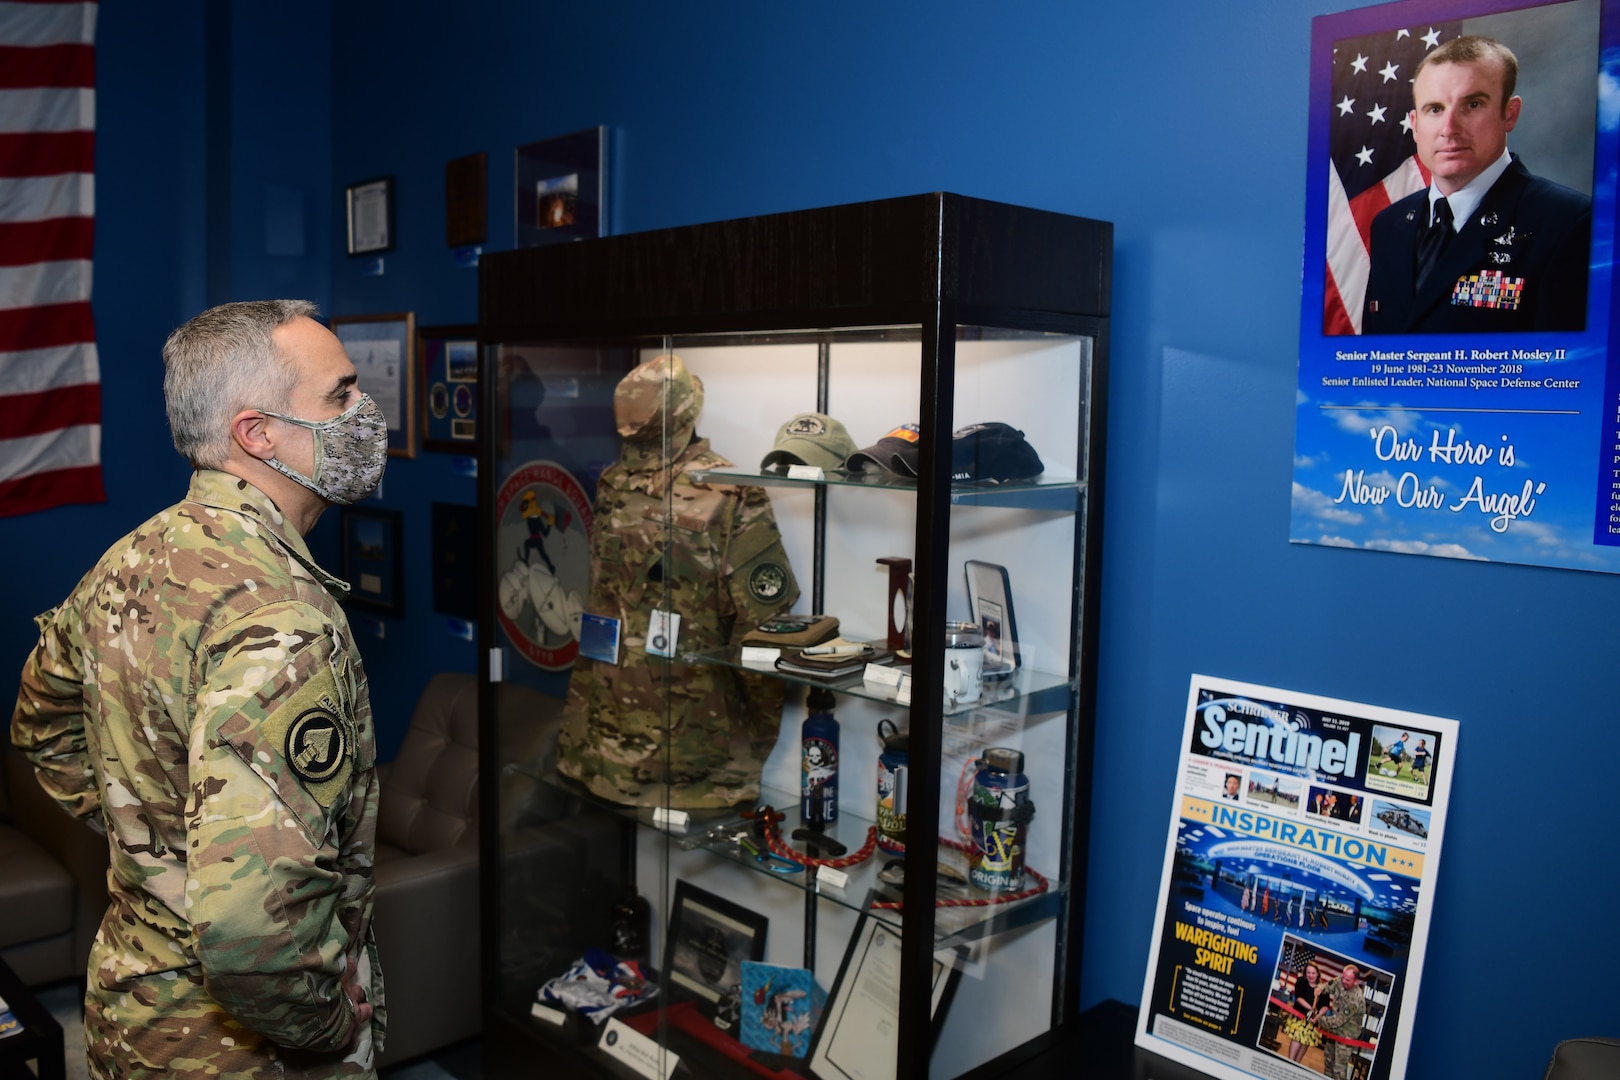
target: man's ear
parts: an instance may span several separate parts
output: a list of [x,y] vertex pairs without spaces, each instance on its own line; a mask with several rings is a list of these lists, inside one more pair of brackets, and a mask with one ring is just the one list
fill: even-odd
[[1505,122],[1504,130],[1511,133],[1519,117],[1522,105],[1522,98],[1515,94],[1505,105],[1503,114]]
[[260,460],[266,460],[275,456],[275,446],[267,430],[269,418],[257,410],[248,409],[240,412],[233,418],[231,425],[232,441],[251,457]]

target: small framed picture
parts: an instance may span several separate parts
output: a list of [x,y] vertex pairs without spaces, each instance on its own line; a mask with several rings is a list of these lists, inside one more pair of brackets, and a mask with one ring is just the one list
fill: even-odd
[[352,585],[348,603],[396,617],[404,615],[402,539],[403,535],[403,515],[401,511],[361,506],[348,506],[341,509],[342,552],[342,577]]
[[979,625],[985,637],[984,679],[1003,679],[1012,676],[1019,667],[1020,654],[1008,574],[1005,567],[969,559],[964,566],[972,620]]
[[762,961],[764,954],[768,918],[682,880],[677,880],[663,963],[665,985],[672,996],[696,1001],[700,1010],[712,1019],[724,997],[740,993],[743,961]]
[[477,329],[475,325],[420,327],[417,337],[417,352],[421,374],[420,401],[423,449],[468,455],[476,452],[478,397],[478,352]]
[[608,128],[600,126],[516,148],[516,247],[527,247],[609,235],[606,202]]
[[359,376],[359,389],[372,397],[387,419],[388,455],[409,458],[416,457],[415,360],[416,339],[414,312],[361,316],[333,316],[330,321],[332,330],[344,347]]
[[387,176],[350,185],[346,189],[347,239],[347,253],[352,256],[375,254],[394,250],[394,217],[393,176]]

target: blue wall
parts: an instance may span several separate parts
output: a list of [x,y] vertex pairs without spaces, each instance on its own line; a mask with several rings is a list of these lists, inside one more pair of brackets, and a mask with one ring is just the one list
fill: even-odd
[[[994,11],[958,0],[872,4],[539,5],[348,0],[330,15],[258,25],[236,4],[236,59],[265,34],[290,49],[329,47],[331,80],[299,63],[300,84],[264,58],[234,79],[233,199],[253,199],[244,171],[302,155],[297,177],[263,180],[288,189],[308,181],[309,258],[297,283],[337,315],[413,310],[423,324],[474,320],[477,275],[455,267],[444,241],[443,167],[452,157],[489,152],[490,250],[511,246],[512,148],[603,122],[614,129],[612,214],[620,232],[941,189],[1115,221],[1116,248],[1108,493],[1092,859],[1083,1004],[1140,998],[1189,676],[1194,671],[1459,718],[1462,735],[1409,1076],[1535,1076],[1557,1038],[1616,1030],[1606,929],[1617,876],[1608,841],[1610,766],[1620,755],[1605,666],[1620,648],[1620,581],[1613,576],[1288,545],[1310,18],[1336,6],[1283,0],[1135,5],[1026,2]],[[97,305],[108,385],[109,504],[0,521],[0,547],[31,569],[1,600],[0,647],[18,663],[27,647],[26,616],[57,599],[107,541],[171,496],[183,474],[158,434],[157,348],[169,325],[199,308],[205,281],[197,193],[203,64],[195,2],[154,15],[111,4],[103,13]],[[422,684],[435,669],[473,670],[475,652],[428,611],[428,503],[474,501],[473,485],[440,453],[392,463],[381,502],[405,510],[409,616],[363,641],[387,757]],[[341,186],[382,174],[396,175],[399,246],[374,278],[342,254]],[[232,286],[279,292],[286,281],[268,261],[241,253],[251,211],[233,213]],[[318,555],[336,567],[335,513],[311,537]],[[299,141],[299,124],[330,138],[329,148]]]

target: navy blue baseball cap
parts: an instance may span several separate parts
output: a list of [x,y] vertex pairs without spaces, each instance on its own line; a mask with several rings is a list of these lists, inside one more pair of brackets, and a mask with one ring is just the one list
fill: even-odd
[[1044,465],[1021,431],[1001,422],[988,422],[963,427],[952,434],[952,482],[997,484],[1030,480],[1044,473]]

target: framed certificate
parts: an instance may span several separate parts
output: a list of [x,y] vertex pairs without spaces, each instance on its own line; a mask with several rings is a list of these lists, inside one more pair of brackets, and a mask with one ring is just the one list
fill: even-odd
[[333,316],[330,321],[332,330],[343,345],[358,373],[360,390],[370,395],[387,419],[388,455],[409,458],[416,457],[415,358],[416,339],[414,312],[367,316]]
[[[898,927],[863,913],[852,937],[824,1011],[807,1064],[820,1080],[895,1080],[899,1001],[901,936]],[[935,1038],[959,978],[966,946],[935,953],[930,994],[930,1014]]]
[[387,176],[350,185],[346,189],[347,253],[352,256],[374,254],[394,250],[394,213],[393,176]]

